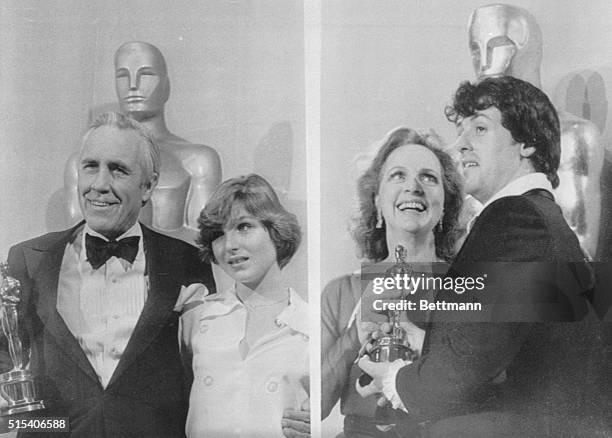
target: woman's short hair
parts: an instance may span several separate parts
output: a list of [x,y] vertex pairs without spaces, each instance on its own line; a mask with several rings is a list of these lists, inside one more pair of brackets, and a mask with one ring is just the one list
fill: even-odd
[[287,211],[281,204],[272,186],[261,176],[253,174],[225,180],[215,191],[200,214],[198,221],[200,232],[197,242],[200,246],[202,256],[205,261],[217,263],[212,248],[212,242],[223,234],[223,228],[230,220],[236,208],[242,208],[248,213],[260,221],[267,230],[276,250],[277,262],[281,268],[288,264],[300,244],[301,238],[301,230],[295,215]]
[[455,255],[455,244],[461,233],[458,224],[459,214],[463,204],[462,186],[460,176],[451,157],[438,146],[431,135],[420,134],[409,128],[401,127],[393,130],[382,139],[382,144],[368,168],[358,181],[358,194],[359,210],[353,224],[353,237],[358,245],[360,256],[374,262],[384,260],[389,254],[386,241],[386,226],[384,222],[381,228],[376,228],[377,219],[377,208],[375,204],[375,199],[379,191],[381,170],[390,154],[399,147],[410,144],[420,145],[430,150],[438,159],[441,165],[444,194],[444,211],[441,226],[434,229],[436,256],[448,261]]

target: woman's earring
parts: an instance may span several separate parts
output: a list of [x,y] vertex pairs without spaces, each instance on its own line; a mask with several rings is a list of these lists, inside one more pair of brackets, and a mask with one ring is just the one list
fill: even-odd
[[435,231],[438,233],[442,233],[444,229],[443,226],[444,210],[442,210],[442,216],[438,223],[437,223],[435,227]]
[[377,222],[375,226],[376,229],[381,229],[383,224],[383,220],[382,213],[380,209],[378,209],[377,212]]

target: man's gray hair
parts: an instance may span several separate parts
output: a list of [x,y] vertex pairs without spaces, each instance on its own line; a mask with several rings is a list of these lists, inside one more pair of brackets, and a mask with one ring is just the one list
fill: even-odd
[[156,141],[148,129],[137,121],[126,115],[116,112],[106,112],[99,115],[90,126],[83,138],[81,145],[81,152],[90,135],[96,129],[105,126],[114,127],[120,130],[131,130],[141,137],[146,148],[146,153],[144,153],[145,162],[143,166],[150,181],[155,174],[159,177],[161,164],[160,152]]

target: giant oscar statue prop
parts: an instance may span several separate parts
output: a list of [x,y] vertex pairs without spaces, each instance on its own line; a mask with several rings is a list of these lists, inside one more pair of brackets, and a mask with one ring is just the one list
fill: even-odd
[[[561,127],[561,160],[559,170],[560,185],[555,191],[555,199],[562,209],[566,220],[578,237],[582,247],[594,258],[596,253],[600,223],[601,202],[600,179],[603,164],[604,150],[600,143],[600,134],[594,123],[562,111],[558,111]],[[469,19],[469,43],[475,72],[478,78],[506,75],[521,79],[541,88],[540,67],[542,56],[542,35],[538,24],[533,16],[523,8],[504,4],[493,4],[476,8]]]
[[[146,42],[127,42],[119,47],[115,55],[115,68],[116,90],[121,110],[144,125],[155,137],[161,152],[161,169],[159,182],[149,203],[141,211],[140,220],[145,223],[164,233],[192,244],[197,236],[197,219],[201,210],[221,180],[221,164],[217,152],[212,148],[204,145],[191,143],[175,135],[168,130],[164,116],[164,106],[170,95],[170,84],[165,59],[158,48]],[[69,159],[64,178],[67,196],[69,200],[68,213],[72,223],[76,222],[82,218],[76,193],[78,161],[78,152]]]
[[20,281],[8,275],[8,265],[2,263],[0,267],[2,279],[0,286],[0,297],[1,301],[0,318],[3,333],[7,337],[9,354],[14,367],[11,371],[0,374],[0,394],[8,403],[6,414],[13,415],[38,410],[45,408],[43,401],[37,398],[33,375],[28,368],[29,358],[29,349],[23,348],[23,344],[19,336],[18,316],[17,307],[21,299]]

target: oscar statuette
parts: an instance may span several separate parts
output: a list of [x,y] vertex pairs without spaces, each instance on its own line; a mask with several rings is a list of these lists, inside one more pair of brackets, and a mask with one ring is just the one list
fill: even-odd
[[[368,353],[373,362],[392,362],[398,359],[410,361],[414,361],[418,355],[411,347],[408,339],[406,330],[400,326],[401,310],[394,310],[388,312],[391,329],[390,333],[374,341],[372,350]],[[399,275],[402,276],[405,274],[412,275],[412,271],[405,260],[406,256],[406,249],[401,245],[397,245],[395,249],[396,264],[386,272],[393,276]],[[405,288],[400,291],[399,299],[403,300],[407,298],[408,292]]]
[[8,403],[7,411],[1,415],[14,415],[32,411],[44,409],[44,402],[37,398],[33,374],[28,368],[30,356],[29,348],[24,350],[19,334],[17,307],[21,299],[21,286],[18,280],[10,276],[7,263],[1,263],[0,268],[2,279],[0,285],[0,322],[2,326],[2,330],[7,339],[9,353],[13,366],[11,371],[0,374],[0,394]]
[[[398,310],[387,311],[390,327],[390,332],[372,342],[372,348],[368,354],[370,358],[373,362],[392,362],[398,359],[409,361],[415,361],[419,354],[411,348],[406,330],[400,324],[402,311]],[[406,261],[406,249],[401,245],[397,245],[395,249],[395,253],[396,263],[385,274],[395,277],[397,275],[403,276],[404,274],[413,275],[409,265]],[[358,381],[360,386],[366,386],[372,381],[372,377],[365,373],[362,373]],[[405,300],[409,291],[402,288],[399,292],[399,300]]]

